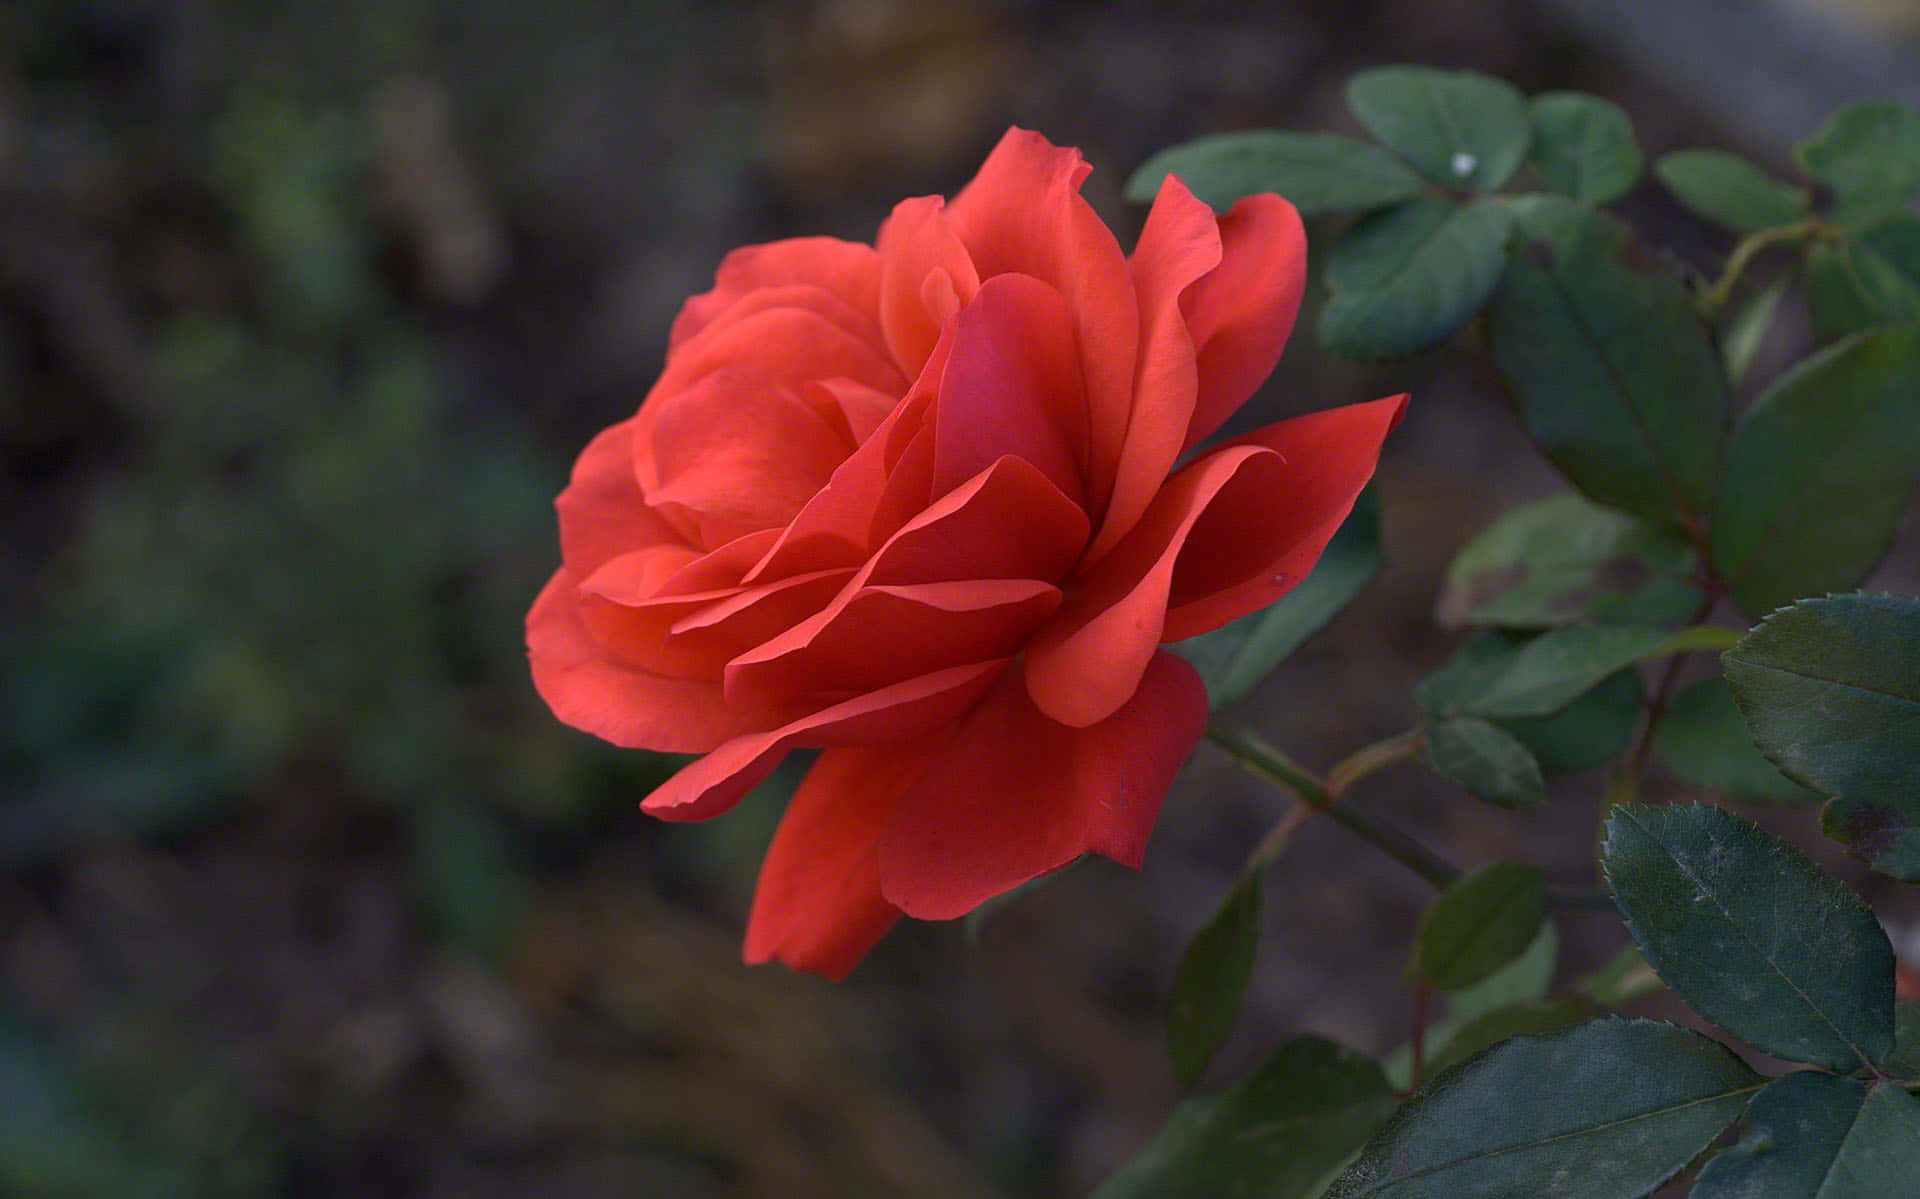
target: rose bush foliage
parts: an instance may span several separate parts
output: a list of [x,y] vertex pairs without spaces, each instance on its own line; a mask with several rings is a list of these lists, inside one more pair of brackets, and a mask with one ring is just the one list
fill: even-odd
[[1295,208],[1275,195],[1248,196],[1221,217],[1168,177],[1129,256],[1079,192],[1089,168],[1078,153],[1016,128],[951,203],[925,196],[898,204],[872,246],[814,237],[743,248],[725,258],[712,291],[689,300],[673,326],[665,370],[635,414],[592,440],[557,502],[563,562],[527,616],[533,680],[559,719],[621,746],[703,755],[643,800],[643,810],[669,820],[701,820],[727,810],[795,749],[821,751],[788,807],[761,871],[745,956],[842,977],[901,916],[946,919],[1092,851],[1137,867],[1167,788],[1206,727],[1207,695],[1192,667],[1160,648],[1269,605],[1305,577],[1368,479],[1405,396],[1333,409],[1274,424],[1180,462],[1244,403],[1273,369],[1301,304],[1306,244]]

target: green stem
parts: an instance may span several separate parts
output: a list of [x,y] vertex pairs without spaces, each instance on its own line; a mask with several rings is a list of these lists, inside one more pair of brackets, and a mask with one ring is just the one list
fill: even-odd
[[1719,278],[1700,298],[1700,306],[1709,319],[1716,318],[1731,296],[1741,277],[1757,255],[1774,246],[1820,234],[1825,226],[1816,218],[1810,217],[1802,221],[1757,232],[1742,239],[1731,253]]
[[1337,801],[1337,797],[1322,780],[1275,749],[1251,736],[1209,725],[1207,736],[1246,770],[1285,787],[1304,804],[1345,827],[1438,888],[1445,888],[1461,875],[1459,870],[1410,838]]

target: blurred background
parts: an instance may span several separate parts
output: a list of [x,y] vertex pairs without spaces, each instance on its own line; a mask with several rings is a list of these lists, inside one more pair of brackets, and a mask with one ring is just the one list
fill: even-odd
[[[1341,4],[1212,2],[517,0],[9,0],[0,7],[0,1082],[0,1194],[11,1196],[1065,1196],[1082,1194],[1141,1144],[1180,1095],[1160,1042],[1159,1010],[1176,955],[1283,802],[1202,749],[1169,802],[1143,874],[1089,862],[965,924],[902,926],[843,987],[737,961],[756,865],[780,809],[776,786],[712,826],[654,826],[634,806],[672,761],[609,749],[552,721],[526,681],[521,619],[558,555],[550,502],[589,435],[631,412],[655,375],[674,311],[732,246],[805,232],[867,239],[896,199],[958,188],[1009,122],[1083,149],[1096,169],[1085,190],[1129,244],[1141,216],[1118,200],[1126,175],[1152,151],[1206,132],[1257,126],[1352,130],[1339,90],[1354,69],[1395,60],[1485,69],[1530,90],[1583,87],[1625,105],[1648,152],[1726,145],[1775,167],[1836,103],[1869,94],[1920,102],[1920,7],[1911,0],[1361,0]],[[1303,332],[1246,422],[1411,389],[1420,397],[1381,471],[1390,567],[1372,590],[1235,714],[1317,768],[1412,721],[1409,685],[1449,652],[1430,607],[1446,558],[1496,511],[1554,488],[1470,345],[1365,369],[1324,358]],[[1378,1052],[1405,1038],[1401,952],[1426,893],[1337,829],[1310,824],[1273,876],[1251,1012],[1215,1072],[1230,1077],[1283,1033],[1312,1030]],[[1566,883],[1589,881],[1596,780],[1576,778],[1548,814],[1500,814],[1406,769],[1358,796],[1468,862],[1526,854]],[[1645,184],[1623,207],[1660,246],[1701,263],[1727,247]],[[1594,967],[1622,938],[1597,914],[1565,922],[1568,974]],[[1913,912],[1822,846],[1821,858],[1909,923]],[[1888,568],[1889,586],[1920,586],[1912,536]],[[1807,812],[1767,818],[1804,833]]]

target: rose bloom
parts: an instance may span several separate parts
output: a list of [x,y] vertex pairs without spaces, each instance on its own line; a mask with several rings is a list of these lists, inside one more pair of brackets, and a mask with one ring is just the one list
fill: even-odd
[[793,750],[819,749],[765,857],[746,937],[745,958],[843,977],[901,915],[944,920],[1093,851],[1137,868],[1164,795],[1205,729],[1208,697],[1193,668],[1160,648],[1268,606],[1307,575],[1371,474],[1405,396],[1324,411],[1274,424],[1177,463],[1248,399],[1274,368],[1302,298],[1306,245],[1295,208],[1273,194],[1244,198],[1222,219],[1169,176],[1129,257],[1078,190],[1090,169],[1077,152],[1015,128],[952,202],[921,196],[897,205],[872,246],[814,237],[744,247],[722,261],[713,290],[688,300],[672,328],[665,370],[636,413],[591,440],[557,502],[563,562],[527,616],[531,673],[560,720],[621,746],[702,755],[644,799],[642,809],[666,820],[700,820],[725,812]]

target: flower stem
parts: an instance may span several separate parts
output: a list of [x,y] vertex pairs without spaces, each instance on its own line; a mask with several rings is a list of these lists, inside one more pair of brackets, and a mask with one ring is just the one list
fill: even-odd
[[[1251,735],[1210,725],[1206,736],[1246,770],[1285,787],[1312,811],[1325,814],[1438,888],[1445,888],[1461,875],[1461,871],[1400,832],[1338,802],[1340,796],[1322,779]],[[1370,747],[1351,757],[1343,766],[1368,756],[1373,765],[1351,767],[1342,780],[1344,785],[1410,753],[1417,742],[1404,736]],[[1390,752],[1379,748],[1400,741],[1408,742]],[[1275,835],[1294,818],[1292,813],[1275,829]],[[1275,838],[1272,833],[1262,843],[1263,848]]]
[[1700,298],[1700,307],[1710,319],[1716,318],[1731,296],[1740,279],[1755,257],[1773,246],[1820,234],[1825,227],[1818,219],[1810,217],[1802,221],[1757,232],[1746,237],[1735,246],[1717,280]]

